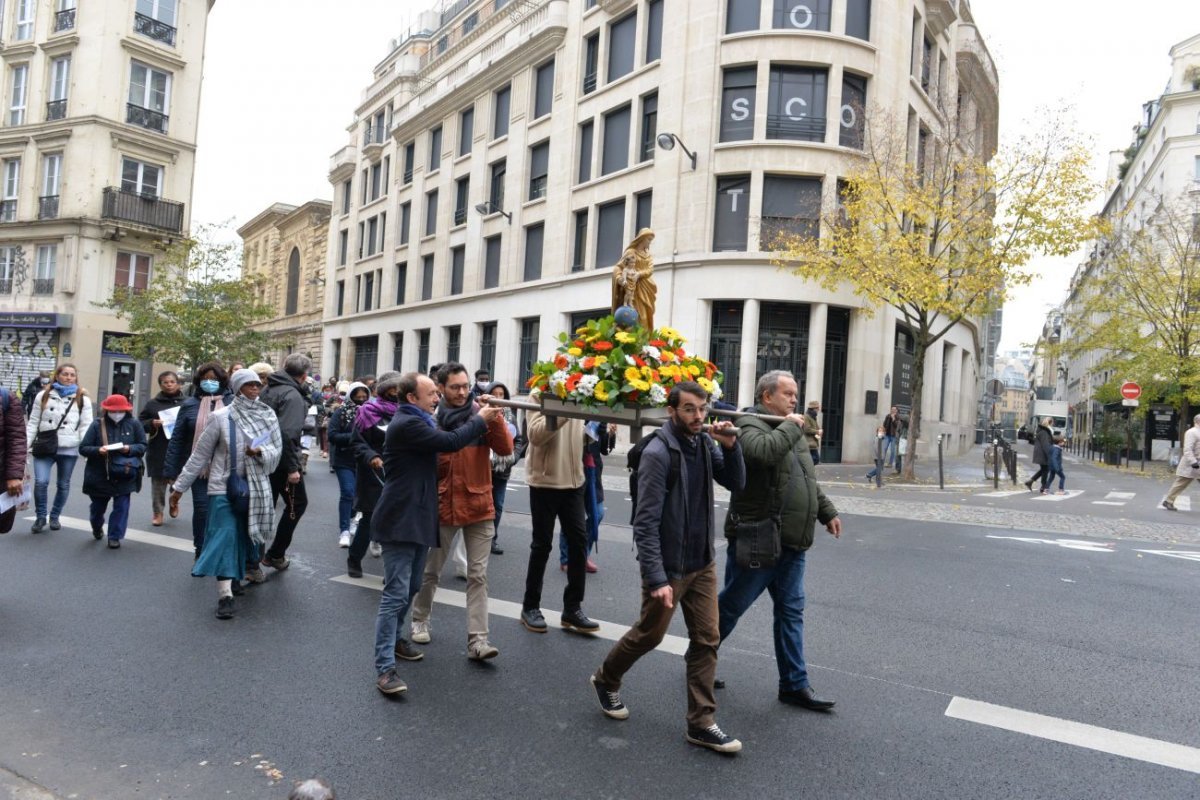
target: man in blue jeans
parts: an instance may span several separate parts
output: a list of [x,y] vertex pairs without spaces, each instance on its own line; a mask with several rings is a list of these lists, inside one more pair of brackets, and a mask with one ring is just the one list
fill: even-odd
[[[815,522],[819,520],[833,536],[840,537],[841,523],[834,506],[818,487],[805,433],[812,419],[795,411],[798,398],[797,383],[790,372],[775,370],[761,376],[755,390],[755,413],[785,417],[778,425],[756,417],[743,416],[736,419],[746,470],[745,487],[732,495],[724,529],[730,542],[726,559],[725,584],[718,598],[720,641],[729,637],[740,618],[766,589],[774,603],[774,639],[779,680],[778,700],[814,711],[829,711],[835,702],[817,697],[809,682],[803,652],[804,575],[807,551],[813,543]],[[782,551],[773,567],[748,568],[736,564],[736,523],[759,520],[769,516],[778,516]]]
[[466,423],[452,431],[439,430],[433,413],[438,405],[438,388],[429,376],[410,371],[399,378],[399,406],[387,429],[383,453],[385,483],[375,508],[372,540],[381,543],[385,574],[376,625],[375,662],[378,691],[390,695],[407,692],[407,685],[394,671],[397,653],[407,660],[418,660],[422,654],[407,652],[409,645],[400,635],[404,619],[419,588],[428,549],[439,545],[437,453],[458,451],[482,437],[490,420],[500,415],[502,410],[496,406],[485,406]]

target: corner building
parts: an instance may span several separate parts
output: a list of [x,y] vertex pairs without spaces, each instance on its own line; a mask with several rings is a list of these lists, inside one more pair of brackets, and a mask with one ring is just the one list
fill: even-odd
[[[993,153],[998,95],[995,69],[964,1],[880,3],[863,0],[474,0],[425,13],[412,33],[397,41],[362,95],[348,145],[333,155],[329,169],[336,199],[331,222],[323,372],[346,376],[389,368],[422,370],[447,358],[486,368],[515,390],[529,377],[531,362],[552,352],[556,334],[609,309],[611,269],[638,228],[653,227],[658,324],[677,328],[725,370],[727,399],[750,405],[755,377],[770,368],[790,369],[799,379],[802,400],[820,398],[825,409],[823,460],[866,460],[877,423],[891,404],[907,405],[911,383],[912,341],[889,309],[867,316],[848,288],[830,293],[779,270],[762,246],[780,226],[819,235],[821,210],[836,206],[839,180],[862,156],[865,109],[880,109],[907,127],[912,153],[954,116],[980,121],[973,146]],[[980,380],[978,326],[963,325],[935,347],[927,362],[924,441],[946,433],[951,450],[973,443]]]

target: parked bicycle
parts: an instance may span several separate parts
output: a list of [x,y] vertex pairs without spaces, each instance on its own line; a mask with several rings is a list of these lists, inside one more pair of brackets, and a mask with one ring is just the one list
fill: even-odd
[[996,481],[998,477],[996,473],[997,464],[1002,471],[1007,472],[1012,481],[1016,483],[1016,454],[1011,445],[1004,437],[1000,425],[993,424],[989,429],[985,446],[983,451],[984,473],[986,479]]

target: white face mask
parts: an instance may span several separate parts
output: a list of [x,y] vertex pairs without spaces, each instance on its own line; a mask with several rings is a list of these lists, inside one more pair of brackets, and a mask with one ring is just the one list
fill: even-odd
[[125,418],[127,412],[109,412],[108,416],[114,423],[118,423]]

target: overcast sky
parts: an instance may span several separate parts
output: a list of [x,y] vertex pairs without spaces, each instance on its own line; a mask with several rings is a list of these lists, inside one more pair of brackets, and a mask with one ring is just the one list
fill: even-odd
[[[194,221],[244,223],[276,201],[296,204],[333,195],[327,180],[329,157],[348,141],[346,129],[376,64],[388,54],[388,41],[408,29],[416,13],[437,3],[431,0],[288,0],[217,0],[209,19],[193,212]],[[1093,147],[1096,179],[1102,179],[1109,151],[1125,149],[1144,102],[1160,95],[1169,77],[1168,48],[1200,31],[1200,2],[1192,0],[970,0],[976,21],[997,64],[1000,77],[1001,139],[1016,135],[1045,108],[1069,107],[1082,133]],[[1042,276],[1006,305],[1002,351],[1035,341],[1047,310],[1061,302],[1078,259],[1058,259],[1037,265]]]

